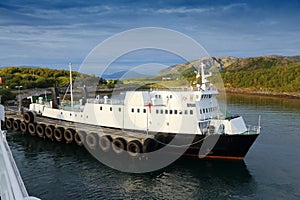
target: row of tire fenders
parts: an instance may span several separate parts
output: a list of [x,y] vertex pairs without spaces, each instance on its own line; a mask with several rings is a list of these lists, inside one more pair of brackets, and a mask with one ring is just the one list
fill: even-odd
[[81,130],[76,130],[73,128],[69,128],[61,126],[51,124],[39,123],[35,122],[35,115],[30,111],[23,114],[23,120],[15,119],[11,117],[7,118],[5,116],[5,122],[2,128],[9,130],[20,131],[24,135],[37,136],[44,139],[48,139],[52,141],[62,142],[66,142],[68,144],[74,143],[80,146],[84,145],[88,148],[92,150],[100,150],[104,152],[108,152],[112,150],[115,154],[121,154],[127,151],[130,156],[135,157],[141,153],[146,153],[154,151],[161,147],[161,143],[154,139],[148,138],[145,140],[141,138],[136,139],[129,138],[127,139],[122,137],[114,136],[110,134],[98,134],[94,132],[88,132]]

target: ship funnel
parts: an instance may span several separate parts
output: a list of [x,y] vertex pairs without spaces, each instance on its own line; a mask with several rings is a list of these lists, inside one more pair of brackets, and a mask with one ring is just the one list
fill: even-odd
[[58,109],[60,104],[59,89],[55,87],[56,88],[51,88],[52,96],[52,108]]

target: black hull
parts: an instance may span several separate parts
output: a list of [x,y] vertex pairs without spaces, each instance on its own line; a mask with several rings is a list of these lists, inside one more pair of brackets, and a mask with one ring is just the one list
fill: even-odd
[[[194,136],[190,135],[182,135],[182,141],[184,141],[183,137],[184,138],[191,137],[195,137],[192,143],[182,156],[189,157],[194,157],[206,159],[226,159],[241,160],[245,157],[247,153],[258,136],[258,134],[245,134],[229,135],[223,134],[225,135],[208,135],[210,136],[202,135],[198,135]],[[179,148],[174,146],[170,148],[170,153],[175,152]],[[170,137],[170,141],[164,140],[165,142],[170,143],[172,137]]]

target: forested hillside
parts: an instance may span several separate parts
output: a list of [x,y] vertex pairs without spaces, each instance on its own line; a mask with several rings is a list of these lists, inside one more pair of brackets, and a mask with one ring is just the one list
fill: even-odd
[[224,69],[221,73],[226,88],[244,88],[261,91],[272,92],[291,92],[300,93],[300,62],[292,57],[288,59],[285,56],[285,59],[281,58],[271,57],[261,57],[257,58],[252,58],[240,59],[235,62]]
[[[60,70],[45,68],[37,68],[15,67],[0,68],[0,77],[2,77],[2,86],[5,88],[9,88],[14,89],[16,85],[21,85],[24,87],[21,89],[40,88],[44,88],[56,86],[57,87],[61,87],[67,85],[69,82],[69,70]],[[88,82],[97,81],[97,77],[76,72],[72,72],[73,79],[77,78],[77,80],[84,82],[82,83]]]
[[[245,58],[223,57],[210,58],[211,63],[220,69],[221,74],[225,87],[229,90],[236,89],[255,92],[272,93],[292,93],[297,95],[295,96],[300,96],[300,56],[260,56],[262,57]],[[195,75],[193,66],[199,66],[199,63],[203,60],[197,60],[190,62],[173,66],[160,72],[156,77],[169,77],[173,80],[178,79],[175,75],[179,73],[185,77],[185,79],[193,83]],[[205,58],[203,62],[207,62],[207,58]]]

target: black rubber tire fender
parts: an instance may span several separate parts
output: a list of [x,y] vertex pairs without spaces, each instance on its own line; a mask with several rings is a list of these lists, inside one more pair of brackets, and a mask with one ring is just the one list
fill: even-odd
[[159,146],[158,142],[151,138],[148,138],[144,141],[143,146],[143,152],[146,153],[152,152],[157,150],[159,147]]
[[13,127],[13,123],[14,119],[12,118],[7,118],[7,120],[5,122],[5,126],[7,130],[11,130]]
[[23,118],[26,123],[31,123],[35,121],[35,114],[31,111],[26,111],[28,112],[24,113]]
[[52,125],[48,125],[45,129],[45,134],[46,138],[51,139],[49,140],[53,140],[54,132],[55,127]]
[[96,133],[92,132],[91,132],[87,134],[85,140],[86,143],[89,148],[95,150],[97,146],[97,140],[96,136],[97,137]]
[[133,141],[129,141],[127,144],[127,151],[130,156],[135,157],[139,155],[139,154],[143,152],[143,148],[141,142],[138,140],[131,140]]
[[28,124],[23,121],[20,123],[20,129],[22,134],[24,134],[28,133]]
[[61,142],[63,140],[64,136],[63,137],[64,133],[64,128],[62,127],[57,127],[56,129],[55,127],[53,134],[54,132],[54,137],[57,142]]
[[22,122],[18,119],[16,120],[14,120],[13,123],[13,130],[15,131],[19,131],[20,129],[20,122]]
[[79,130],[75,132],[74,139],[75,143],[79,146],[83,146],[84,140],[85,142],[86,133],[85,131]]
[[36,123],[30,122],[28,125],[28,131],[31,136],[35,136],[36,134]]
[[39,137],[44,138],[45,138],[45,129],[46,125],[42,123],[38,124],[37,124],[36,128],[36,132]]
[[120,137],[113,139],[112,142],[112,147],[113,151],[117,154],[122,154],[126,149],[127,143],[125,139]]
[[112,138],[110,136],[106,135],[103,135],[99,137],[99,148],[104,152],[108,152],[111,148]]
[[69,128],[65,130],[64,133],[64,138],[67,144],[68,143],[72,143],[74,139],[75,130],[71,128]]

